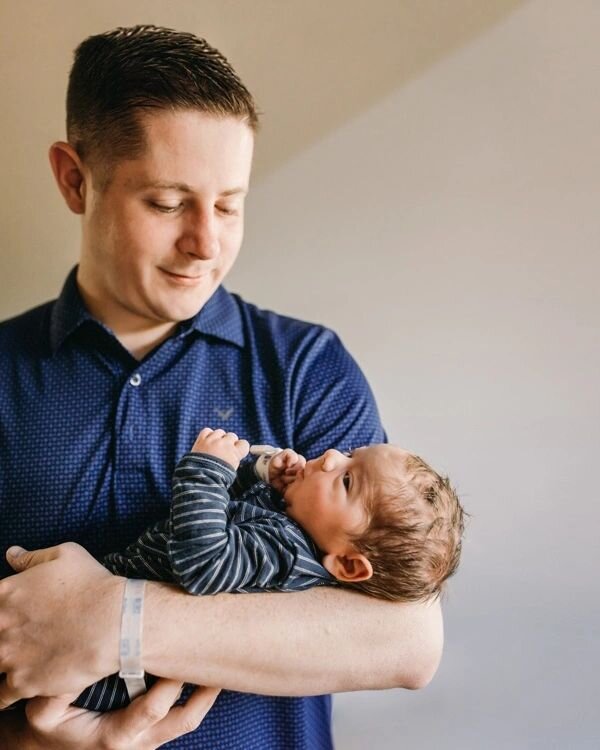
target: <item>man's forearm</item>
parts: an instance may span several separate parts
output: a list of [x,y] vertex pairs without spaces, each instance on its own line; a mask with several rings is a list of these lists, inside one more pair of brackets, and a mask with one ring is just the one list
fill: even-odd
[[[396,687],[417,688],[429,682],[441,657],[443,637],[440,604],[405,604],[382,601],[353,592],[323,586],[300,593],[223,594],[195,597],[170,584],[150,582],[147,586],[142,655],[144,668],[150,673],[192,683],[274,695],[307,695],[335,691]],[[18,678],[18,684],[0,681],[0,708],[34,695],[77,695],[85,686],[119,669],[119,631],[124,579],[112,575],[78,545],[66,544],[9,557],[19,575],[0,580],[0,635],[3,647],[0,657],[0,671]]]
[[396,687],[417,688],[427,684],[437,669],[444,639],[439,602],[423,604],[386,602],[352,592],[322,587],[299,593],[223,594],[195,598],[167,584],[152,583],[147,586],[144,632],[144,667],[148,672],[193,683],[272,695],[308,695],[332,692]]

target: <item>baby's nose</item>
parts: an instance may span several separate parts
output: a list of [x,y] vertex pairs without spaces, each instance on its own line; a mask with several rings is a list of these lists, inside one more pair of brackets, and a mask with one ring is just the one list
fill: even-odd
[[323,471],[330,471],[336,467],[340,453],[334,449],[329,449],[323,454],[322,459],[321,467]]

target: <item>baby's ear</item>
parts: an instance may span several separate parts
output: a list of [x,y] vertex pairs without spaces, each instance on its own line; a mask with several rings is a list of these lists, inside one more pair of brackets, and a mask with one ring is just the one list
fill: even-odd
[[331,553],[326,555],[322,560],[322,564],[336,579],[346,582],[355,583],[366,580],[372,577],[373,573],[372,567],[370,562],[363,554],[356,552],[351,552],[345,555],[340,555]]

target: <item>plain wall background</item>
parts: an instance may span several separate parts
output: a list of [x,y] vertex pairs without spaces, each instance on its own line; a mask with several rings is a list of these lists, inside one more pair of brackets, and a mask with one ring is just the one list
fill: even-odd
[[[596,714],[599,655],[599,493],[595,476],[600,438],[599,257],[600,5],[593,0],[530,0],[349,118],[262,173],[248,200],[246,241],[227,286],[262,306],[334,327],[370,378],[390,439],[414,450],[451,475],[470,514],[462,566],[445,599],[446,648],[438,676],[426,690],[347,694],[335,699],[337,750],[414,748],[444,750],[597,748],[600,727]],[[78,225],[62,206],[45,166],[45,153],[26,144],[63,136],[62,121],[43,119],[43,97],[27,123],[6,116],[1,129],[13,155],[3,176],[12,209],[2,214],[4,240],[0,255],[1,311],[4,317],[55,294],[77,253]],[[14,44],[9,66],[32,68],[48,98],[63,97],[72,47],[85,35],[137,20],[113,10],[79,28],[57,21],[42,32],[60,45],[60,62],[47,66],[29,50]],[[289,13],[301,12],[301,3],[289,2]],[[367,5],[354,1],[346,7],[363,11]],[[319,118],[307,100],[308,118]],[[171,17],[153,20],[177,26]],[[344,35],[344,17],[334,33]]]

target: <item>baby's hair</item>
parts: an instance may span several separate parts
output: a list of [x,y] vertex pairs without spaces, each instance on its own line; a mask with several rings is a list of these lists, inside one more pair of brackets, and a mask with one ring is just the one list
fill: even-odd
[[445,580],[455,573],[459,563],[465,514],[458,498],[447,477],[442,477],[418,456],[412,454],[404,459],[402,470],[395,475],[388,471],[375,479],[375,485],[366,503],[368,522],[366,530],[352,539],[355,549],[367,557],[373,568],[373,576],[368,580],[348,585],[371,595],[392,600],[419,601],[439,596]]

